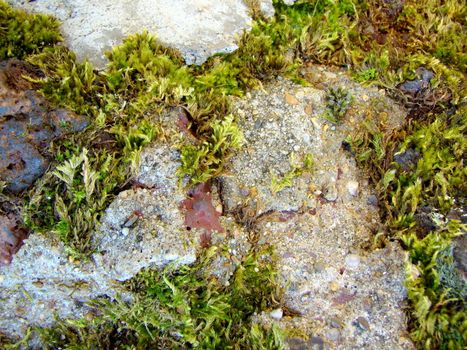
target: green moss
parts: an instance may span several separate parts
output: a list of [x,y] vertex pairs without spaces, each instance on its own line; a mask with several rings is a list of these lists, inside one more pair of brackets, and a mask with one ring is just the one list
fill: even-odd
[[12,9],[5,1],[0,0],[0,60],[6,59],[11,57],[22,58],[28,54],[40,52],[44,47],[52,45],[62,40],[59,28],[59,22],[53,18],[42,14],[32,15],[20,10]]
[[230,115],[222,121],[212,123],[212,133],[209,139],[196,146],[190,145],[184,145],[181,149],[181,165],[178,170],[178,174],[181,180],[187,174],[190,178],[192,184],[204,182],[218,175],[222,172],[225,161],[228,160],[234,150],[240,148],[244,141],[242,133],[234,121],[233,115]]
[[[25,211],[26,222],[36,231],[53,230],[66,244],[72,256],[87,257],[93,250],[91,233],[103,210],[131,176],[130,165],[136,168],[139,151],[160,133],[159,127],[149,122],[151,116],[170,106],[181,105],[189,112],[192,129],[199,139],[199,143],[181,142],[182,164],[179,174],[191,177],[193,184],[221,174],[225,161],[240,144],[239,131],[233,119],[228,95],[241,96],[246,89],[255,87],[279,74],[299,81],[297,69],[300,60],[348,67],[357,81],[387,88],[391,93],[400,82],[415,78],[417,68],[424,67],[436,73],[430,87],[434,91],[428,101],[414,101],[436,112],[426,115],[423,108],[400,129],[388,135],[385,125],[374,116],[369,118],[360,132],[347,139],[359,163],[366,168],[379,193],[382,218],[388,225],[390,234],[403,240],[410,254],[410,266],[416,266],[419,275],[408,275],[407,284],[413,310],[411,328],[413,337],[422,348],[460,349],[464,347],[465,322],[459,297],[459,285],[450,285],[452,270],[447,253],[450,240],[457,230],[454,222],[444,222],[431,232],[426,233],[414,217],[423,205],[444,214],[457,205],[465,190],[465,171],[463,165],[465,150],[466,41],[465,21],[466,7],[459,1],[428,0],[423,2],[408,0],[402,3],[377,0],[300,0],[290,7],[275,0],[276,16],[267,22],[257,12],[258,2],[250,1],[251,9],[256,12],[251,32],[242,35],[237,52],[227,55],[217,55],[200,67],[187,67],[178,53],[159,44],[155,38],[146,33],[131,36],[108,54],[109,64],[106,72],[95,72],[89,63],[77,63],[73,54],[61,46],[43,49],[60,40],[57,21],[44,16],[27,15],[0,2],[0,57],[25,57],[44,71],[46,78],[40,82],[42,93],[54,103],[91,117],[93,123],[85,132],[66,141],[56,142],[51,150],[57,161],[32,190]],[[165,277],[154,277],[161,294],[150,298],[144,290],[138,291],[141,304],[122,303],[102,305],[106,316],[89,323],[83,321],[63,324],[46,336],[52,343],[101,348],[108,344],[123,348],[150,338],[163,348],[183,341],[173,336],[179,329],[187,334],[188,344],[202,344],[199,334],[220,342],[210,333],[194,333],[192,325],[199,324],[199,317],[183,307],[176,316],[167,304],[167,315],[177,320],[175,333],[168,332],[151,303],[174,285],[185,300],[187,295],[213,295],[213,302],[239,299],[226,297],[208,281],[188,278],[183,271],[178,275],[172,271]],[[222,324],[222,302],[212,324],[221,324],[232,337],[248,348],[281,348],[281,339],[275,330],[264,330],[255,325],[248,334],[233,330],[232,324]],[[415,150],[421,157],[407,169],[394,162],[394,153]],[[336,105],[332,99],[329,109],[339,116],[344,114],[347,104]],[[292,172],[276,182],[277,188],[287,186],[296,174]],[[97,139],[110,131],[110,147],[100,147]],[[207,289],[188,287],[201,281]],[[188,283],[187,289],[177,284],[178,278]],[[152,332],[162,336],[156,340],[151,338]],[[143,314],[141,305],[152,312]],[[88,200],[91,194],[95,199],[95,204]]]
[[452,256],[450,252],[450,243],[453,236],[462,234],[465,228],[460,226],[458,222],[452,221],[435,231],[431,233],[422,239],[418,239],[414,233],[404,235],[403,241],[410,253],[410,261],[408,268],[406,284],[408,291],[408,296],[413,308],[411,315],[413,320],[411,332],[412,336],[423,349],[464,349],[467,332],[467,322],[465,312],[465,299],[467,288],[464,280],[458,276],[452,262]]
[[327,91],[326,100],[326,107],[325,118],[334,123],[339,123],[343,118],[347,112],[348,109],[353,100],[351,93],[340,87],[336,89],[331,88]]
[[272,193],[275,194],[280,191],[287,187],[291,187],[293,184],[293,180],[298,177],[303,175],[305,173],[309,173],[312,171],[313,163],[313,159],[311,154],[305,155],[303,159],[302,164],[297,163],[295,157],[294,153],[291,153],[290,164],[291,169],[285,173],[280,179],[276,174],[272,173],[271,172],[272,180],[270,188]]
[[253,316],[276,306],[282,294],[276,283],[276,273],[270,250],[266,249],[246,256],[234,273],[228,286],[222,286],[207,272],[206,268],[216,254],[217,248],[213,247],[206,251],[193,266],[168,267],[162,272],[151,270],[143,271],[125,283],[126,291],[134,293],[134,299],[129,302],[117,297],[116,301],[96,300],[91,304],[99,310],[100,314],[91,318],[74,321],[61,321],[53,328],[39,330],[46,349],[59,348],[103,348],[126,349],[130,348],[145,349],[161,348],[166,349],[186,348],[203,349],[282,349],[284,344],[284,334],[277,326],[267,327],[254,323]]

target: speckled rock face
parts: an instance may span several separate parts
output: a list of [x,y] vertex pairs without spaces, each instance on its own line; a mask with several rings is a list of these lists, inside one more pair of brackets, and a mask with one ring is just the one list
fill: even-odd
[[230,52],[236,49],[236,35],[249,28],[251,20],[248,14],[248,9],[242,0],[148,0],[124,1],[102,0],[98,1],[80,0],[37,0],[33,2],[24,0],[8,0],[11,4],[17,7],[32,11],[50,14],[62,21],[62,29],[66,43],[76,54],[79,60],[88,59],[99,69],[105,68],[106,60],[103,53],[113,46],[120,43],[124,37],[145,30],[157,36],[163,43],[180,50],[185,59],[187,64],[201,64],[211,55],[222,52]]
[[[376,233],[382,229],[377,210],[377,203],[366,178],[359,171],[352,156],[342,146],[342,141],[357,128],[368,115],[383,120],[388,129],[398,126],[405,116],[404,111],[377,89],[366,89],[354,83],[343,73],[312,66],[301,72],[313,86],[302,87],[279,78],[259,91],[249,92],[245,98],[234,101],[234,113],[246,139],[245,147],[235,155],[227,167],[226,175],[218,179],[211,187],[212,206],[220,215],[221,232],[213,232],[211,244],[221,247],[210,269],[220,282],[226,284],[235,268],[255,245],[272,244],[275,248],[281,283],[286,291],[283,306],[257,316],[258,321],[299,328],[309,339],[293,338],[288,340],[288,349],[413,349],[406,333],[406,323],[402,309],[405,297],[404,280],[404,255],[396,242],[375,251],[373,244]],[[161,267],[171,262],[189,264],[195,261],[202,231],[195,227],[187,231],[182,203],[187,194],[178,184],[176,172],[180,164],[178,151],[169,145],[187,136],[176,126],[181,110],[154,117],[168,135],[167,143],[156,142],[143,151],[139,170],[133,181],[133,187],[120,193],[106,211],[94,236],[97,251],[88,263],[70,262],[64,247],[49,236],[31,235],[9,265],[0,269],[0,330],[8,335],[24,335],[28,325],[45,326],[52,325],[54,312],[65,318],[81,317],[89,311],[83,303],[99,296],[112,296],[120,292],[117,281],[127,280],[146,267]],[[335,125],[324,119],[326,88],[342,86],[352,94],[353,102],[342,122]],[[285,187],[273,190],[273,178],[280,182],[294,167],[299,168],[308,154],[314,159],[311,170],[295,174]]]
[[198,230],[187,230],[184,224],[184,213],[179,204],[186,198],[186,194],[177,183],[176,170],[179,165],[179,156],[177,152],[164,145],[159,145],[153,148],[149,148],[144,151],[137,181],[137,188],[121,192],[113,203],[107,209],[100,228],[95,236],[100,254],[94,256],[99,266],[103,267],[112,279],[123,281],[132,277],[144,267],[162,267],[171,262],[182,264],[190,264],[195,261]]
[[[311,67],[306,73],[321,83],[310,87],[301,87],[285,82],[277,82],[237,102],[236,110],[247,141],[244,150],[233,157],[229,175],[222,179],[226,207],[233,211],[247,207],[257,212],[259,243],[269,243],[275,245],[283,284],[286,289],[285,307],[300,317],[278,317],[278,310],[262,317],[264,322],[280,322],[286,326],[296,326],[304,330],[315,343],[303,342],[304,350],[314,345],[335,349],[411,349],[412,345],[406,333],[406,320],[402,309],[405,297],[404,280],[404,256],[398,244],[391,244],[384,249],[372,250],[372,240],[381,225],[367,180],[360,174],[352,157],[342,146],[342,142],[370,112],[379,118],[386,118],[388,127],[394,127],[403,120],[405,114],[378,90],[364,89],[350,82],[344,74]],[[335,126],[324,119],[326,87],[344,87],[353,95],[353,102],[343,122]],[[274,193],[271,188],[274,177],[283,178],[291,169],[290,157],[301,159],[307,154],[312,154],[314,161],[313,170],[293,179],[290,186]],[[301,341],[296,339],[290,342],[290,349],[296,348]]]

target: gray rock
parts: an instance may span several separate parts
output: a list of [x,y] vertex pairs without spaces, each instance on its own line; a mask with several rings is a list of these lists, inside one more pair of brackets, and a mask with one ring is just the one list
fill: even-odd
[[[286,81],[276,81],[264,87],[264,91],[251,92],[251,97],[237,102],[236,107],[243,112],[239,120],[246,139],[246,147],[232,158],[229,175],[222,178],[225,203],[228,211],[249,204],[252,210],[257,210],[260,219],[255,228],[260,236],[260,242],[267,242],[275,247],[278,259],[278,267],[285,292],[286,308],[300,311],[301,317],[280,319],[280,323],[286,328],[297,326],[321,339],[327,339],[337,349],[361,348],[372,349],[413,348],[412,343],[404,336],[406,325],[401,305],[407,295],[404,286],[404,259],[401,247],[393,243],[384,249],[371,252],[358,248],[367,245],[372,238],[372,231],[380,225],[378,211],[365,200],[371,193],[361,178],[355,162],[341,147],[342,140],[358,126],[346,120],[332,131],[325,120],[319,117],[324,109],[324,92],[320,89],[296,86]],[[392,113],[391,126],[395,127],[403,121],[406,112],[374,89],[365,89],[348,81],[342,73],[334,73],[330,79],[323,68],[321,73],[325,80],[331,79],[334,86],[343,84],[362,105],[354,107],[354,118],[362,121],[372,99],[382,99],[381,112]],[[311,174],[304,174],[293,179],[290,186],[274,194],[271,191],[272,173],[279,177],[291,170],[290,157],[294,145],[299,145],[303,153],[297,153],[296,159],[308,153],[313,155],[314,164]],[[354,334],[353,321],[363,315],[373,323],[365,332]],[[349,193],[347,186],[349,182],[359,183],[359,197]],[[338,328],[325,329],[321,320],[333,319]],[[243,188],[255,189],[246,199]],[[312,105],[311,114],[303,113],[307,105]],[[361,96],[367,96],[366,103]]]
[[358,255],[354,254],[350,254],[345,257],[345,263],[348,268],[353,270],[358,268],[360,264],[360,258]]
[[348,191],[350,195],[355,196],[359,195],[358,194],[359,183],[356,181],[355,181],[352,180],[347,183],[347,191]]
[[104,68],[106,63],[104,52],[108,50],[113,46],[122,42],[123,38],[131,34],[145,30],[157,36],[163,43],[180,50],[187,64],[201,64],[211,55],[222,52],[228,53],[237,49],[236,36],[244,30],[249,29],[251,20],[248,14],[248,10],[243,1],[239,0],[149,0],[123,1],[103,0],[99,1],[77,0],[37,0],[33,2],[22,0],[10,0],[11,5],[31,11],[45,13],[56,16],[61,21],[66,44],[76,53],[79,60],[89,59],[99,69]]
[[7,266],[0,267],[0,331],[10,336],[23,337],[28,326],[50,326],[55,322],[54,314],[61,318],[79,318],[91,310],[84,303],[101,295],[113,296],[117,290],[115,286],[110,287],[111,281],[104,276],[94,264],[76,265],[70,262],[63,245],[44,235],[32,234],[24,241],[24,245],[14,257],[12,263]]

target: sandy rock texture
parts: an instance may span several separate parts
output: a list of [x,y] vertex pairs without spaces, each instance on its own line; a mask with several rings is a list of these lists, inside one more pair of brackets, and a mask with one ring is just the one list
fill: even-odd
[[[289,339],[289,349],[327,348],[338,349],[411,349],[412,345],[405,331],[406,322],[403,310],[405,296],[404,279],[404,253],[395,242],[382,249],[371,249],[374,236],[381,228],[376,206],[366,178],[361,175],[350,153],[343,149],[342,143],[347,135],[354,133],[357,126],[371,110],[378,117],[387,119],[388,125],[397,126],[406,114],[377,89],[364,89],[348,80],[344,73],[327,71],[318,67],[311,67],[305,73],[320,83],[310,87],[302,87],[280,80],[238,101],[234,112],[238,115],[246,140],[245,148],[233,158],[229,174],[222,179],[223,197],[228,210],[234,212],[248,208],[249,212],[256,212],[256,231],[259,236],[259,243],[267,243],[275,246],[285,294],[284,315],[293,314],[299,317],[284,316],[276,309],[264,317],[265,322],[279,322],[288,327],[299,327],[309,335],[309,340]],[[324,119],[326,88],[342,86],[352,94],[354,101],[342,123],[335,125]],[[275,193],[271,188],[274,178],[284,178],[294,165],[290,158],[303,159],[308,153],[315,159],[312,171],[293,178],[291,185]]]
[[[215,259],[211,270],[221,283],[226,283],[235,268],[255,245],[272,244],[275,248],[285,299],[281,308],[258,315],[258,322],[277,322],[286,327],[298,327],[309,339],[290,338],[287,344],[288,349],[413,349],[406,333],[406,322],[403,310],[405,295],[404,282],[404,253],[395,242],[377,250],[373,244],[376,233],[383,229],[377,211],[377,203],[367,180],[358,169],[352,156],[342,145],[342,141],[358,127],[369,113],[384,120],[388,128],[395,127],[405,118],[405,112],[379,90],[364,88],[353,82],[344,72],[311,66],[301,72],[312,86],[305,87],[296,85],[279,77],[259,90],[250,92],[242,99],[235,99],[233,111],[246,139],[246,145],[232,159],[225,174],[214,182],[211,193],[203,195],[204,200],[212,200],[209,210],[218,211],[223,230],[212,234],[212,243],[223,248],[224,254]],[[52,324],[54,311],[61,317],[80,317],[89,311],[84,303],[99,296],[112,296],[119,291],[119,282],[130,278],[145,267],[160,267],[172,262],[189,264],[195,261],[202,230],[195,227],[186,229],[186,209],[182,204],[188,194],[178,183],[176,172],[179,165],[179,152],[169,145],[184,135],[180,130],[168,143],[157,142],[142,151],[140,168],[130,188],[121,192],[107,210],[94,236],[97,251],[87,264],[69,260],[65,248],[50,236],[33,234],[28,238],[9,266],[0,267],[0,331],[10,335],[23,336],[28,325],[46,326]],[[341,123],[333,124],[323,118],[326,106],[325,98],[328,88],[341,86],[353,95],[353,102]],[[281,180],[295,167],[299,167],[308,154],[314,159],[311,170],[295,175],[281,190],[272,191],[273,179]],[[175,133],[178,110],[171,118],[169,114],[159,116],[162,127]]]
[[123,38],[129,35],[146,30],[151,33],[156,35],[163,43],[180,50],[187,64],[201,64],[210,56],[216,53],[233,51],[237,48],[236,37],[244,30],[249,28],[251,20],[247,7],[242,0],[225,0],[221,1],[207,0],[154,0],[120,1],[104,0],[98,1],[76,0],[37,0],[32,2],[25,0],[10,0],[9,3],[16,7],[35,12],[50,14],[62,21],[62,29],[67,46],[71,48],[80,60],[88,59],[99,69],[104,68],[106,63],[104,52],[121,43]]

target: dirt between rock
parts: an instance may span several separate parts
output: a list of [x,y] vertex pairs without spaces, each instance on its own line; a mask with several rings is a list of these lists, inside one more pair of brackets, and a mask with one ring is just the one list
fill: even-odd
[[[312,87],[297,86],[281,78],[235,102],[234,113],[245,135],[246,145],[232,159],[224,176],[220,177],[207,198],[213,198],[213,207],[221,214],[220,223],[225,230],[212,234],[212,243],[227,248],[215,260],[211,270],[221,283],[226,283],[234,268],[255,244],[273,244],[277,254],[281,283],[285,289],[284,303],[280,309],[269,311],[257,316],[258,322],[276,322],[286,327],[298,327],[309,339],[291,338],[286,345],[290,349],[413,349],[406,331],[406,322],[403,310],[406,293],[404,286],[404,253],[395,242],[382,249],[372,250],[372,242],[381,225],[373,195],[366,179],[361,175],[351,155],[341,147],[344,140],[370,112],[379,118],[385,118],[388,126],[393,128],[405,118],[405,112],[379,90],[362,88],[343,73],[313,66],[306,73],[319,82]],[[170,262],[192,263],[200,246],[201,229],[185,227],[185,209],[180,204],[186,197],[186,193],[177,183],[176,170],[180,164],[179,153],[168,144],[156,143],[144,150],[137,180],[141,186],[122,192],[108,208],[95,235],[98,251],[89,263],[72,263],[67,258],[65,249],[48,236],[31,235],[8,267],[0,267],[0,300],[5,301],[0,308],[0,330],[8,335],[23,335],[28,325],[52,325],[54,312],[61,317],[78,317],[89,311],[83,303],[99,295],[113,296],[118,290],[118,282],[133,277],[143,267],[161,267]],[[327,86],[342,86],[352,94],[354,101],[342,123],[335,125],[323,118]],[[312,170],[293,177],[287,186],[274,192],[271,187],[273,178],[280,180],[307,155],[313,156]]]

